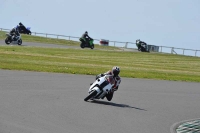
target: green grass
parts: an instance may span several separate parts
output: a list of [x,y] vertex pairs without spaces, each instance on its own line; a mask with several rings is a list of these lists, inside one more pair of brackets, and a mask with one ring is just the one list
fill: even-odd
[[136,52],[108,51],[101,50],[79,49],[70,49],[48,48],[31,47],[9,46],[0,46],[0,69],[19,70],[33,71],[46,72],[67,73],[78,74],[95,75],[106,71],[110,69],[115,65],[120,66],[121,70],[120,76],[125,77],[138,78],[157,79],[166,80],[181,81],[185,81],[200,82],[200,58],[196,57],[183,56],[179,55],[164,54],[144,53]]

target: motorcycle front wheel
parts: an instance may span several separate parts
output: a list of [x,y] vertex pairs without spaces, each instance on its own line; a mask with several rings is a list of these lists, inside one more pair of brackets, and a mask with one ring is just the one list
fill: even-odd
[[87,101],[93,97],[97,94],[97,91],[96,90],[92,92],[83,100],[86,101]]
[[21,45],[22,43],[22,39],[19,39],[18,41],[18,45]]
[[89,48],[94,49],[94,45],[90,45],[92,46]]

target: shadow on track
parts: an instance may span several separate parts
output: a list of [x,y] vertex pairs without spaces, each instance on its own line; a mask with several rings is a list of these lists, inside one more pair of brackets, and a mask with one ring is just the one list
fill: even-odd
[[102,104],[103,105],[108,105],[116,107],[127,108],[131,108],[139,110],[147,111],[147,110],[135,107],[130,106],[125,104],[119,104],[111,102],[104,101],[92,100],[94,101],[90,101],[90,103]]

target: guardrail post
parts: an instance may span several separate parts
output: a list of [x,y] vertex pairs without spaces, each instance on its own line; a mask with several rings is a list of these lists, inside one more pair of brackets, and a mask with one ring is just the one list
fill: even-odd
[[69,39],[70,41],[70,37],[69,35]]
[[172,47],[171,52],[172,55],[174,53],[177,54],[174,50],[174,47]]
[[173,54],[173,50],[174,48],[172,46],[171,50],[171,54]]
[[115,41],[114,43],[114,48],[115,46]]
[[186,49],[183,49],[183,56],[184,54],[184,50]]
[[125,43],[125,48],[127,48],[128,42]]
[[197,49],[195,52],[195,57],[197,53]]
[[162,46],[160,46],[161,48],[161,54],[162,52]]
[[57,34],[57,38],[58,40],[58,36]]
[[47,32],[46,34],[46,39],[47,37]]
[[149,51],[152,51],[155,52],[151,49],[153,49],[152,44]]

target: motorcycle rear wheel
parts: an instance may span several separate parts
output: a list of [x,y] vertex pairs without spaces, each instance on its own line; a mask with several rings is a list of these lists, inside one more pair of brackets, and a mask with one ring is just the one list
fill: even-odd
[[80,46],[82,48],[86,47],[85,46],[84,43],[81,43]]
[[92,92],[83,100],[86,101],[87,101],[93,97],[97,94],[97,91],[96,90]]
[[11,42],[8,36],[5,40],[6,45],[7,44],[10,44]]

